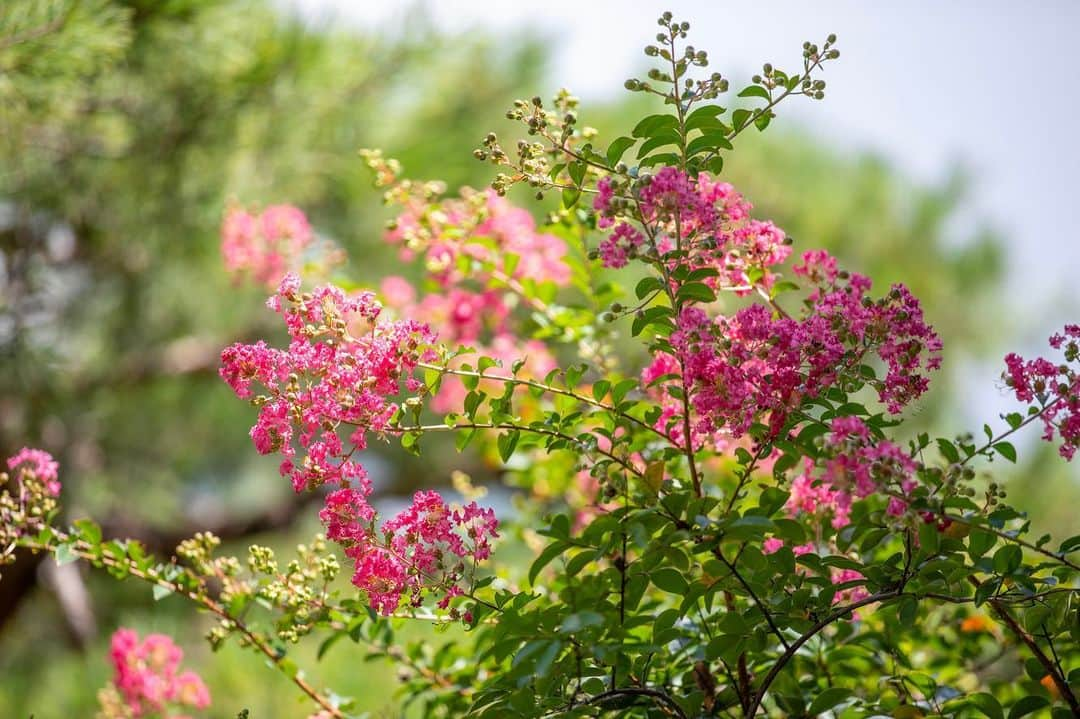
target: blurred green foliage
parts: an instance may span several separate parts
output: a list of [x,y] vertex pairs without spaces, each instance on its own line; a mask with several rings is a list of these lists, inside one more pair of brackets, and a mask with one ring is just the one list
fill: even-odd
[[[231,286],[220,266],[217,231],[225,204],[289,202],[304,208],[315,226],[350,251],[350,275],[372,282],[396,262],[378,238],[385,214],[356,150],[381,145],[414,176],[482,186],[490,172],[469,154],[486,131],[503,127],[502,114],[514,97],[531,95],[541,82],[545,57],[541,42],[523,35],[496,42],[480,33],[446,36],[422,21],[377,33],[304,26],[256,0],[9,0],[0,10],[0,448],[9,454],[24,444],[42,445],[62,460],[67,507],[100,518],[119,516],[159,527],[190,525],[225,514],[248,515],[288,494],[272,463],[256,457],[245,433],[253,415],[216,378],[218,351],[229,342],[273,334],[257,288]],[[904,279],[921,298],[950,351],[935,397],[942,397],[967,348],[974,355],[991,347],[1002,266],[1000,243],[991,232],[955,238],[950,223],[963,199],[964,182],[922,188],[902,179],[880,158],[840,154],[783,124],[765,136],[743,138],[724,171],[730,181],[799,242],[829,248],[882,284]],[[68,650],[57,603],[42,593],[44,601],[25,604],[0,637],[0,715],[89,716],[96,690],[107,678],[104,637],[79,654]],[[258,669],[258,661],[233,648],[212,657],[199,637],[207,625],[173,600],[151,605],[149,596],[91,574],[89,581],[103,635],[120,623],[174,633],[205,671],[221,717],[240,710],[233,697],[251,697],[252,717],[300,716],[293,688]],[[387,693],[393,669],[342,662],[319,666],[328,682],[349,694]],[[585,108],[584,119],[610,138],[625,132],[626,107]],[[446,480],[416,462],[394,465],[388,474],[400,487]],[[289,544],[292,529],[260,542]],[[928,420],[942,403],[929,401]]]

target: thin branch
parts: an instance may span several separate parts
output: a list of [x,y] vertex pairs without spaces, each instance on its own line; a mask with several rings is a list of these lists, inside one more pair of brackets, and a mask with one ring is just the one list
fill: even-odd
[[730,571],[748,593],[752,599],[757,605],[763,614],[769,626],[774,634],[786,649],[790,649],[790,645],[774,621],[771,614],[764,604],[751,587],[736,569],[735,565],[726,558],[719,547],[714,547],[713,553]]
[[768,689],[779,674],[803,645],[832,623],[849,615],[854,611],[864,606],[878,602],[882,602],[895,599],[903,594],[902,587],[890,591],[874,594],[840,608],[817,622],[806,632],[796,639],[774,664],[763,680],[760,686],[752,698],[749,709],[746,714],[747,717],[754,717],[760,708]]
[[[580,439],[559,431],[540,427],[510,423],[474,422],[451,425],[447,424],[438,424],[403,426],[387,428],[381,431],[388,433],[401,434],[412,432],[431,432],[454,431],[473,429],[502,429],[529,432],[540,435],[553,437],[580,444]],[[609,451],[596,447],[594,451],[610,459],[638,477],[644,476],[643,472],[639,470],[626,460]]]
[[665,692],[653,689],[628,687],[609,690],[595,696],[583,703],[590,704],[595,704],[620,696],[641,696],[650,698],[670,709],[674,714],[682,719],[690,719],[675,700]]
[[[990,598],[988,602],[995,613],[1028,648],[1037,660],[1045,669],[1057,688],[1059,692],[1076,716],[1080,716],[1080,701],[1074,693],[1057,665],[1038,645],[1035,641],[1019,624],[1009,611],[994,598]],[[982,584],[974,577],[969,575],[968,580],[977,590]]]
[[[183,586],[160,577],[151,576],[142,570],[130,564],[122,562],[104,554],[99,555],[92,551],[93,547],[83,540],[78,540],[70,545],[74,553],[82,559],[92,564],[98,562],[106,566],[124,570],[130,575],[154,585],[160,586],[174,593],[184,596],[235,627],[251,645],[257,648],[274,666],[280,670],[303,692],[322,709],[336,719],[346,719],[345,715],[325,697],[314,689],[300,674],[285,672],[282,666],[284,656],[275,649],[260,635],[249,627],[240,619],[232,615],[221,605],[209,597],[190,590]],[[50,551],[51,547],[29,540],[23,545],[32,549]],[[55,532],[55,538],[61,542],[67,539],[61,532]]]

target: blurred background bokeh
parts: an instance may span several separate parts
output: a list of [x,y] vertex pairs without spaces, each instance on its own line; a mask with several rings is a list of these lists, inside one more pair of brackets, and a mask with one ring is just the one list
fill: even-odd
[[[370,285],[397,262],[379,237],[387,215],[356,150],[376,146],[402,161],[409,176],[484,186],[491,172],[470,154],[486,131],[506,129],[503,113],[512,100],[568,86],[583,98],[582,120],[609,138],[625,133],[643,109],[640,98],[618,90],[645,62],[640,52],[664,8],[693,23],[692,39],[727,76],[746,78],[764,61],[796,61],[802,40],[838,33],[843,57],[829,72],[826,101],[787,108],[765,135],[744,138],[725,168],[729,179],[804,247],[827,247],[880,284],[903,280],[920,296],[946,344],[946,367],[912,421],[948,433],[978,429],[1010,406],[996,379],[1004,351],[1037,351],[1054,326],[1080,318],[1080,247],[1071,232],[1080,153],[1073,137],[1076,97],[1058,89],[1080,58],[1067,33],[1080,23],[1076,4],[908,3],[887,8],[863,3],[565,2],[499,4],[445,0],[425,4],[326,0],[7,0],[0,2],[0,449],[5,457],[25,444],[45,447],[62,462],[67,517],[93,516],[115,535],[138,536],[162,553],[191,532],[210,528],[236,543],[294,544],[318,529],[313,504],[293,497],[271,459],[256,456],[246,434],[254,413],[215,377],[220,347],[277,332],[257,287],[233,285],[222,269],[218,230],[227,204],[293,203],[353,258],[344,271]],[[235,647],[212,655],[200,639],[209,624],[174,597],[155,603],[147,587],[122,585],[95,573],[23,557],[0,578],[0,717],[92,717],[96,690],[107,680],[106,639],[118,625],[174,633],[206,677],[216,700],[212,716],[231,717],[246,706],[255,718],[304,716],[294,688]],[[1080,477],[1029,434],[1019,466],[994,467],[1036,527],[1065,536],[1076,531]],[[393,667],[356,661],[341,648],[316,667],[319,679],[393,717]],[[383,501],[448,482],[447,463],[408,461],[389,448],[372,459]]]

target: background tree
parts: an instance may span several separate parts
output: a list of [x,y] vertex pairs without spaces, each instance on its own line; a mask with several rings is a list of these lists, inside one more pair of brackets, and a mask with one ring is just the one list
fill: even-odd
[[[0,248],[3,253],[0,338],[0,445],[10,452],[26,441],[57,449],[72,478],[68,505],[112,520],[116,533],[141,534],[165,545],[190,528],[210,527],[236,535],[278,529],[295,517],[291,498],[263,479],[273,466],[251,458],[241,427],[251,412],[230,399],[215,377],[219,348],[237,336],[261,336],[267,329],[258,302],[239,298],[220,269],[217,232],[226,203],[297,202],[316,225],[366,263],[356,275],[377,278],[393,258],[378,246],[383,212],[356,149],[383,145],[404,162],[410,174],[481,185],[488,174],[468,153],[510,99],[538,82],[544,59],[539,43],[527,38],[498,43],[478,35],[445,37],[432,28],[412,27],[374,35],[304,27],[275,13],[267,3],[226,0],[155,2],[15,0],[0,11]],[[844,156],[803,137],[770,136],[747,141],[727,168],[729,178],[794,237],[812,236],[883,283],[907,277],[949,348],[984,349],[982,325],[960,322],[958,296],[989,302],[1000,275],[999,242],[988,232],[957,243],[946,228],[963,197],[961,185],[917,188],[877,158]],[[21,710],[82,712],[98,681],[76,682],[44,699],[51,672],[103,674],[103,668],[62,653],[50,621],[64,612],[52,601],[25,608],[27,620],[5,631],[0,702]],[[383,468],[386,492],[446,480],[414,462]],[[0,607],[8,617],[36,576],[28,564],[22,572],[6,572],[0,586]],[[154,611],[154,623],[182,622],[157,606],[125,600],[107,616]],[[586,119],[604,131],[620,129],[621,105]],[[220,689],[252,681],[241,668],[213,673]],[[183,624],[182,637],[199,634],[199,626]],[[292,531],[281,530],[271,540],[286,543]],[[95,582],[93,596],[111,596]]]

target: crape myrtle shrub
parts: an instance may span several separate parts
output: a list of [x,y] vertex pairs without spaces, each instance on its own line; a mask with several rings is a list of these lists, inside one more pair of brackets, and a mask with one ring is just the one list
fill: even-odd
[[[907,407],[925,393],[942,360],[942,343],[905,286],[879,288],[823,251],[797,246],[723,179],[723,161],[742,132],[766,129],[787,97],[823,98],[822,68],[839,56],[834,37],[803,47],[802,65],[787,71],[767,63],[729,111],[717,103],[729,85],[686,40],[688,25],[665,13],[648,54],[658,66],[626,88],[658,97],[665,107],[608,143],[580,124],[573,96],[517,101],[508,113],[526,132],[512,148],[489,134],[474,154],[500,169],[489,190],[448,193],[440,183],[405,180],[397,163],[371,151],[363,156],[398,214],[386,234],[403,259],[421,263],[426,277],[418,287],[393,276],[372,292],[335,275],[339,252],[316,241],[303,213],[289,206],[229,209],[222,230],[223,263],[238,276],[273,287],[267,311],[279,315],[287,340],[232,345],[222,352],[221,378],[258,413],[250,433],[257,452],[279,456],[281,476],[298,492],[322,492],[324,533],[286,560],[257,545],[244,557],[223,556],[213,535],[198,534],[161,562],[133,541],[107,539],[90,519],[58,527],[59,468],[47,453],[27,448],[10,459],[0,506],[4,547],[51,552],[59,563],[80,560],[152,586],[155,598],[179,594],[213,616],[212,646],[234,641],[261,654],[310,700],[312,717],[359,717],[365,699],[340,697],[293,663],[290,644],[314,640],[324,661],[351,661],[350,651],[401,665],[403,701],[427,716],[970,716],[1077,715],[1080,666],[1077,588],[1079,538],[1031,537],[1026,519],[985,474],[987,464],[1017,459],[1010,435],[1034,423],[1069,461],[1080,440],[1080,326],[1069,325],[1050,339],[1052,359],[1007,356],[1002,382],[1020,406],[974,435],[897,440]],[[362,455],[371,442],[394,442],[419,454],[429,433],[453,433],[458,446],[498,461],[519,502],[498,519],[466,476],[454,475],[460,503],[426,490],[396,516],[377,516]],[[170,716],[206,710],[210,694],[168,637],[119,630],[113,640],[114,680],[100,692],[102,717]],[[544,227],[503,196],[519,183],[561,199]],[[405,622],[435,623],[452,635],[435,641],[401,642],[394,633]],[[507,537],[533,552],[529,561],[501,561],[492,551]],[[614,353],[615,338],[637,340],[639,354]]]

